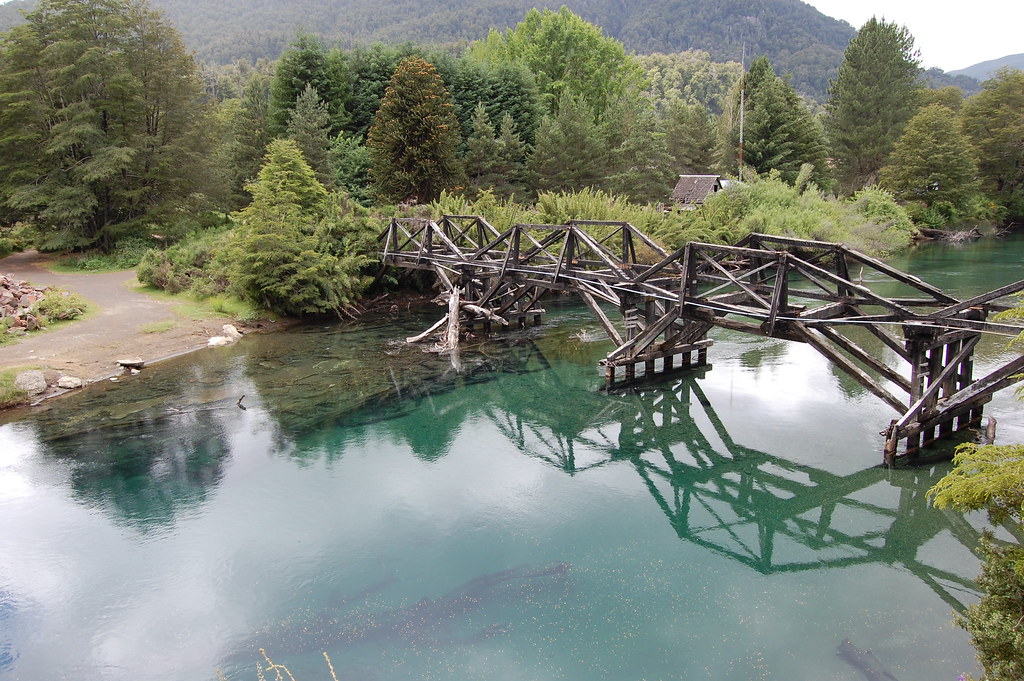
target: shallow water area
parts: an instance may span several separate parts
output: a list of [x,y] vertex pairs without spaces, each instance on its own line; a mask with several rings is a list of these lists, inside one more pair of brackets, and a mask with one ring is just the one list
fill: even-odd
[[[401,342],[432,323],[441,310],[265,336],[179,358],[7,420],[0,436],[0,679],[215,679],[252,679],[265,653],[301,681],[330,678],[325,651],[340,679],[864,679],[867,666],[902,680],[950,678],[976,669],[967,635],[952,624],[953,609],[974,601],[978,561],[972,552],[984,520],[931,509],[924,494],[949,468],[944,464],[901,470],[881,469],[881,431],[894,413],[804,345],[717,331],[709,355],[712,367],[620,392],[605,393],[597,362],[610,348],[586,308],[552,300],[543,325],[467,344],[459,363]],[[894,264],[965,298],[1018,279],[1024,241],[1015,239],[919,249]],[[998,419],[1000,442],[1022,441],[1021,409],[1007,389],[985,411]],[[1015,351],[994,337],[978,346],[978,374]]]

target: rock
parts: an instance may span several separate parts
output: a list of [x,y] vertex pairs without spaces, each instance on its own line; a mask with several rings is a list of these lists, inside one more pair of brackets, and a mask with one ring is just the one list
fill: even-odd
[[229,324],[225,324],[222,328],[223,335],[228,338],[234,340],[241,339],[242,335],[233,325]]
[[138,357],[126,358],[116,360],[116,363],[122,367],[130,369],[140,369],[144,367],[145,363],[142,359]]
[[19,372],[15,377],[15,387],[25,391],[31,395],[36,395],[45,391],[47,387],[47,383],[44,375],[42,371],[34,370]]
[[228,345],[232,343],[232,339],[225,336],[214,336],[208,339],[208,347],[216,347]]
[[65,375],[58,378],[57,386],[63,389],[74,389],[83,387],[84,382],[81,378]]

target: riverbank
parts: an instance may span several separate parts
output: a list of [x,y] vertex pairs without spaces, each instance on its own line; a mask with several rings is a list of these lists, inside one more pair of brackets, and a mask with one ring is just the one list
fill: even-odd
[[[87,383],[112,378],[123,371],[116,360],[127,358],[137,358],[148,364],[206,347],[210,337],[220,335],[224,324],[237,324],[231,317],[216,314],[199,316],[182,301],[150,295],[139,289],[134,270],[108,273],[61,273],[48,268],[54,257],[27,250],[0,260],[0,272],[38,286],[55,286],[78,293],[87,299],[90,306],[86,315],[81,319],[29,334],[0,347],[0,371],[34,369],[42,370],[50,386],[42,397],[62,392],[55,384],[61,376],[74,376]],[[263,322],[247,331],[288,326],[285,322]]]

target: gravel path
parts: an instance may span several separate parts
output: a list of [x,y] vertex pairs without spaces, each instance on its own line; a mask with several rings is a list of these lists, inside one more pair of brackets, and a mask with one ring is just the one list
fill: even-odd
[[[25,251],[0,260],[0,272],[39,286],[58,286],[84,296],[92,304],[86,317],[53,329],[32,333],[17,342],[0,346],[0,368],[39,368],[49,373],[73,375],[91,382],[120,372],[115,360],[127,357],[141,357],[147,363],[205,346],[209,337],[220,334],[222,325],[232,320],[218,317],[195,321],[175,312],[177,303],[148,295],[132,288],[138,284],[133,270],[113,273],[55,273],[43,267],[50,257],[33,251]],[[146,333],[142,328],[160,322],[173,322],[173,326],[166,331]]]

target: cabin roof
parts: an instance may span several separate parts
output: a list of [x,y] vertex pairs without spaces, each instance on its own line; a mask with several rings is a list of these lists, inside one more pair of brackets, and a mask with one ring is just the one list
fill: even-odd
[[703,203],[708,194],[718,191],[722,188],[721,175],[680,175],[671,197],[674,202],[685,204],[699,204]]

